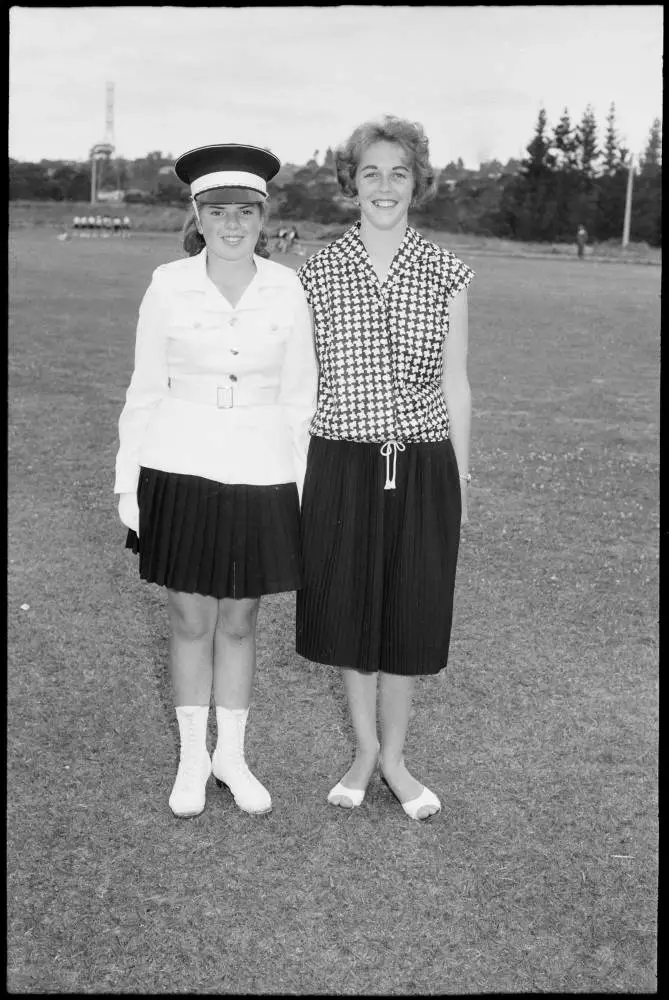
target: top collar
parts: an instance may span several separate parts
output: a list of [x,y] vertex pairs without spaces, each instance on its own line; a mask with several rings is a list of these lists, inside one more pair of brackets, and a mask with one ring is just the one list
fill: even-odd
[[[183,275],[183,288],[194,291],[209,292],[213,290],[218,294],[206,271],[207,251],[205,246],[198,254],[184,260],[185,267]],[[256,266],[256,273],[244,294],[244,299],[248,293],[260,291],[266,288],[279,286],[283,283],[279,280],[274,266],[264,258],[254,254],[253,258]]]
[[[366,249],[360,237],[360,221],[357,221],[347,230],[336,244],[347,259],[357,265],[365,264],[378,281]],[[419,232],[411,226],[407,226],[404,236],[394,256],[385,280],[387,280],[406,259],[417,251],[422,249],[423,240]]]

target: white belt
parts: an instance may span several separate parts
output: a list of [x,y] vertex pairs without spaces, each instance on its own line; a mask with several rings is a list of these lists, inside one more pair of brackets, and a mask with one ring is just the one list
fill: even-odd
[[[380,450],[382,456],[386,457],[386,481],[384,487],[385,490],[396,489],[396,473],[397,451],[404,452],[406,448],[404,444],[391,439],[383,444]],[[391,473],[391,455],[392,457],[392,476]]]
[[235,384],[221,385],[206,379],[179,379],[171,377],[168,382],[169,395],[177,399],[202,405],[210,405],[225,409],[237,407],[266,406],[276,404],[278,399],[279,386],[272,386],[251,388],[245,386],[239,387]]

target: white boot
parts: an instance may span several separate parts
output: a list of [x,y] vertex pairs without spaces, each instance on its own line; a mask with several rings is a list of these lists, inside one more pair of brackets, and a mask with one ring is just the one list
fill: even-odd
[[212,772],[219,785],[224,784],[229,788],[239,808],[246,812],[257,814],[270,811],[272,806],[270,794],[257,778],[249,770],[244,757],[244,740],[248,709],[230,710],[218,705],[216,709],[218,732],[218,738],[212,761]]
[[211,761],[206,748],[206,735],[209,706],[177,706],[176,711],[180,734],[180,760],[176,778],[169,801],[169,806],[175,815],[181,817],[191,817],[201,813],[205,806],[205,787],[211,771]]

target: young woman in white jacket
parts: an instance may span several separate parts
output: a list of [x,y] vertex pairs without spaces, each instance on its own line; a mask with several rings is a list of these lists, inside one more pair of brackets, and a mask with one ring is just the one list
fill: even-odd
[[[230,789],[239,808],[253,814],[271,810],[271,795],[245,764],[244,739],[256,661],[256,621],[261,594],[294,590],[300,586],[299,505],[305,470],[309,423],[316,405],[317,371],[309,309],[298,277],[290,268],[268,260],[263,225],[268,182],[281,166],[272,152],[254,147],[229,144],[203,147],[184,153],[175,163],[176,176],[190,185],[193,214],[184,231],[185,258],[157,267],[139,309],[134,369],[120,420],[115,484],[121,521],[129,528],[126,546],[138,554],[140,577],[166,588],[170,623],[170,671],[180,735],[180,762],[169,804],[175,815],[185,817],[202,813],[209,774]],[[216,707],[217,743],[211,759],[205,741],[212,688]]]

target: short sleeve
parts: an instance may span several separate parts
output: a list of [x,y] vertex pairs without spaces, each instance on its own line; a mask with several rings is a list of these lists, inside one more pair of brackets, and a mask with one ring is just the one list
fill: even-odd
[[458,293],[467,287],[475,276],[475,272],[461,260],[451,253],[448,253],[445,258],[444,265],[444,283],[446,291],[447,300],[449,301]]
[[309,259],[297,270],[297,274],[305,293],[307,300],[310,305],[313,305],[312,298],[313,276],[313,268]]

